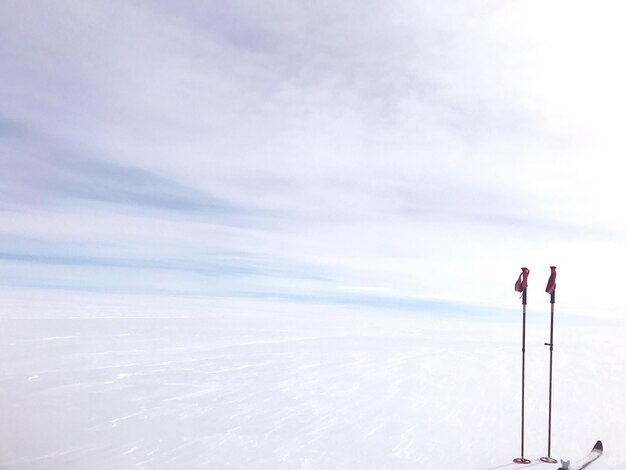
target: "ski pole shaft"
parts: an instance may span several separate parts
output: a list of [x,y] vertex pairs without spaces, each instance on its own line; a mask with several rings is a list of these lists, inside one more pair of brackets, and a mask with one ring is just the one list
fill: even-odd
[[549,379],[549,405],[548,428],[548,457],[552,456],[551,455],[551,425],[552,403],[552,387],[553,379],[552,381],[553,371],[553,353],[554,343],[553,339],[554,327],[554,307],[555,291],[553,290],[551,294],[551,318],[550,337],[550,341],[549,345],[550,349],[550,356]]
[[523,316],[522,339],[522,369],[521,418],[521,456],[512,460],[514,462],[520,464],[529,464],[532,462],[528,459],[524,458],[524,428],[525,418],[524,414],[525,410],[525,353],[526,331],[526,316],[527,294],[527,280],[529,272],[528,268],[523,267],[520,275],[515,285],[515,291],[522,293]]
[[550,326],[550,342],[544,344],[550,347],[549,381],[549,388],[548,431],[548,448],[547,457],[543,457],[539,460],[549,463],[557,463],[556,459],[551,457],[551,427],[553,384],[553,360],[554,338],[554,311],[556,282],[556,266],[550,266],[551,272],[546,289],[546,292],[550,294],[551,311]]
[[524,289],[523,294],[523,317],[522,340],[522,392],[521,401],[522,399],[521,408],[521,457],[524,458],[524,437],[525,407],[525,349],[526,327],[526,289]]

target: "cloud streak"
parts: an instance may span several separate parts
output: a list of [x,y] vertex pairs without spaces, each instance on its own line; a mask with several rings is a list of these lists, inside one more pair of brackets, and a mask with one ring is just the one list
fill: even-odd
[[142,208],[176,211],[180,212],[237,213],[239,209],[205,192],[191,188],[149,171],[134,167],[87,156],[78,155],[76,151],[60,146],[49,140],[39,138],[23,130],[11,134],[24,135],[23,141],[16,144],[0,157],[0,162],[5,170],[0,181],[8,200],[18,205],[26,200],[36,200],[46,204],[72,199],[138,206]]

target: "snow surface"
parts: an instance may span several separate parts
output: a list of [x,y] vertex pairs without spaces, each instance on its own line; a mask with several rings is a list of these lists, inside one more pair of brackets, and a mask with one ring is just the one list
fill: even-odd
[[[172,311],[174,304],[148,310],[144,304],[131,313],[107,306],[102,308],[73,306],[66,315],[46,311],[9,313],[4,305],[0,322],[0,469],[188,469],[485,469],[508,463],[519,454],[520,372],[520,319],[516,317],[465,319],[316,307],[288,312],[267,305],[263,308]],[[554,379],[553,456],[577,460],[602,438],[606,451],[593,469],[626,469],[626,369],[625,322],[560,316],[556,323]],[[533,314],[528,326],[527,352],[526,457],[539,457],[546,452],[548,348],[548,314]]]

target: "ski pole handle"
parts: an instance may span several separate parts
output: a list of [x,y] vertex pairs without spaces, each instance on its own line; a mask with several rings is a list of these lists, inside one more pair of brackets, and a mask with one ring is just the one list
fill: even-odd
[[551,272],[546,288],[546,292],[550,294],[550,303],[553,304],[555,303],[555,299],[556,279],[556,266],[550,266]]

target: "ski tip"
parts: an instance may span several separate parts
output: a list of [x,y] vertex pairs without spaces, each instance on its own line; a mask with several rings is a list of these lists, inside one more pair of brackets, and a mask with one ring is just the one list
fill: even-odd
[[603,452],[603,445],[601,441],[599,439],[594,446],[592,450],[594,451]]

